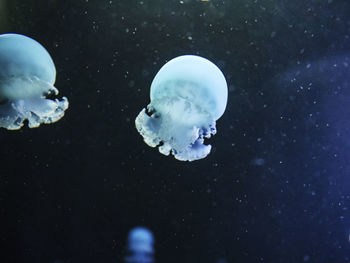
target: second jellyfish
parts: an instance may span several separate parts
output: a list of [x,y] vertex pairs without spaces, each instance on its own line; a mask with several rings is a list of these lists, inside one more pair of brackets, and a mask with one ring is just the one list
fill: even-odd
[[144,140],[149,146],[154,147],[159,146],[159,151],[165,155],[173,154],[176,159],[183,161],[191,161],[204,158],[211,152],[211,145],[204,145],[204,138],[209,138],[216,133],[216,121],[221,117],[225,110],[228,96],[227,84],[224,76],[218,67],[207,59],[198,56],[190,55],[185,55],[173,59],[164,65],[155,76],[151,85],[150,96],[151,101],[149,105],[140,112],[135,121],[136,127],[139,133],[143,136]]
[[44,47],[34,40],[23,35],[17,34],[2,34],[0,37],[0,127],[12,130],[20,129],[24,125],[24,121],[28,119],[28,126],[31,128],[38,127],[42,123],[52,123],[57,121],[63,117],[65,111],[68,107],[68,100],[64,96],[61,101],[57,99],[53,100],[45,98],[50,95],[57,95],[58,91],[54,86],[56,75],[56,70],[51,57]]

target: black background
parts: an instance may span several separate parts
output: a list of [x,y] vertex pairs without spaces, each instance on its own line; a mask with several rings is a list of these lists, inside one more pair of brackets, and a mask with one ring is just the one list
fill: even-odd
[[[83,0],[66,1],[52,0],[0,0],[0,33],[20,33],[36,39],[50,52],[57,69],[56,85],[62,96],[68,96],[70,106],[62,120],[36,129],[23,128],[19,131],[0,130],[0,258],[0,262],[123,262],[127,232],[134,226],[142,225],[152,229],[156,240],[156,262],[350,262],[350,217],[349,212],[350,194],[350,93],[348,59],[350,47],[350,3],[345,0],[244,0],[208,1],[184,0],[125,1]],[[140,110],[149,103],[149,88],[153,78],[162,65],[172,58],[184,54],[196,54],[208,58],[220,67],[226,77],[229,87],[229,98],[226,112],[217,123],[218,134],[208,141],[213,147],[211,154],[202,161],[182,162],[162,155],[144,143],[134,127],[134,120]]]

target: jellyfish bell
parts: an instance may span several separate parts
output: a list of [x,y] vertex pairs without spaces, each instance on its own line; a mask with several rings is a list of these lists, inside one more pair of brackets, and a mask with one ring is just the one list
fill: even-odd
[[215,123],[223,114],[226,107],[228,94],[227,85],[224,75],[216,65],[204,58],[192,55],[186,55],[172,59],[162,67],[156,75],[151,85],[150,97],[151,101],[147,108],[142,110],[137,117],[135,121],[136,127],[139,133],[143,136],[144,140],[149,146],[154,147],[159,146],[159,151],[163,154],[168,155],[172,153],[176,159],[184,161],[191,161],[205,158],[210,152],[212,146],[204,144],[204,138],[209,138],[216,133]]
[[0,37],[0,127],[6,128],[10,130],[20,129],[23,125],[24,120],[28,120],[28,126],[31,128],[38,127],[42,123],[50,123],[55,122],[62,118],[66,109],[68,108],[68,101],[64,96],[60,102],[58,99],[52,100],[45,97],[58,94],[58,90],[54,86],[56,75],[56,71],[55,66],[51,57],[44,47],[36,41],[23,35],[17,34],[2,34]]
[[183,55],[175,58],[171,60],[160,69],[152,82],[150,94],[151,102],[166,97],[181,97],[191,102],[196,105],[201,105],[203,111],[209,112],[215,120],[219,119],[225,111],[228,95],[226,79],[220,69],[210,61],[202,57],[193,55]]

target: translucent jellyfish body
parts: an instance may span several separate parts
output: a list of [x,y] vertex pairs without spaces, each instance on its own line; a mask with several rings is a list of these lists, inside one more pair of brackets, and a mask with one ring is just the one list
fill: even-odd
[[204,138],[209,138],[216,133],[216,121],[221,117],[225,110],[228,96],[227,84],[224,76],[218,67],[207,59],[198,56],[190,55],[185,55],[173,59],[164,65],[156,75],[151,85],[150,97],[151,101],[149,105],[140,112],[135,121],[136,127],[139,133],[143,136],[144,140],[149,146],[154,147],[159,146],[159,151],[165,155],[173,154],[176,159],[184,161],[192,161],[204,158],[210,153],[211,145],[204,145]]
[[152,232],[146,228],[142,227],[134,227],[128,235],[127,246],[127,250],[128,254],[124,260],[128,263],[152,263],[153,259],[154,249],[153,250],[154,238]]
[[52,123],[57,121],[64,116],[64,112],[68,107],[68,100],[64,96],[61,101],[57,100],[46,99],[46,96],[57,95],[59,91],[52,85],[55,83],[56,73],[55,66],[49,54],[44,47],[34,40],[28,37],[17,34],[2,34],[0,37],[0,127],[6,128],[10,130],[16,130],[22,128],[24,120],[28,120],[28,126],[31,128],[37,127],[42,123]]

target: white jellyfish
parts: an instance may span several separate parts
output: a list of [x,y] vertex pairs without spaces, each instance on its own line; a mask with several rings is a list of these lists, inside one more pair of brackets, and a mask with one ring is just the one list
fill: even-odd
[[153,250],[154,239],[153,235],[151,231],[144,227],[135,227],[129,232],[127,242],[127,248],[128,254],[124,260],[128,263],[152,263],[153,259],[154,249]]
[[216,65],[204,58],[192,55],[185,55],[173,59],[164,65],[155,76],[151,85],[150,96],[151,101],[149,105],[140,112],[135,121],[136,127],[139,133],[143,136],[144,140],[149,146],[154,147],[159,146],[159,152],[167,156],[171,152],[176,159],[183,161],[191,161],[204,158],[210,153],[211,145],[204,145],[204,138],[209,138],[216,133],[216,121],[221,117],[224,112],[226,107],[228,94],[227,85],[224,75]]
[[57,100],[46,99],[46,96],[57,95],[59,91],[52,85],[55,83],[56,73],[55,66],[49,54],[44,47],[34,40],[28,37],[17,34],[2,34],[0,37],[0,127],[6,128],[10,130],[15,130],[20,129],[23,125],[24,120],[28,120],[28,126],[31,128],[37,127],[42,123],[52,123],[57,121],[64,116],[64,111],[68,108],[68,100],[64,96],[61,101]]

